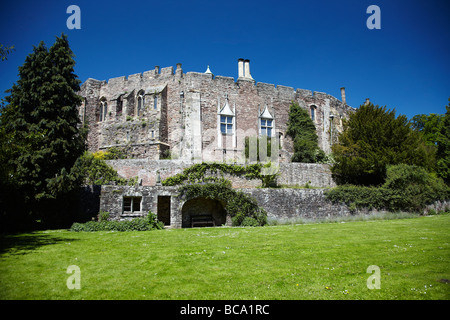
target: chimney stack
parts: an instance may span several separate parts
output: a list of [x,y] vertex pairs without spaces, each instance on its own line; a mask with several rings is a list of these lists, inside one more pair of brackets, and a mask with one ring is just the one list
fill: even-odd
[[346,104],[345,88],[346,87],[341,87],[340,89],[341,93],[341,99],[343,104]]
[[238,58],[238,79],[240,78],[244,78],[244,59],[240,58],[239,60]]
[[175,73],[180,76],[181,76],[183,72],[182,69],[182,65],[181,63],[177,63],[176,65],[176,69]]
[[249,66],[250,61],[251,60],[248,59],[244,60],[244,74],[245,78],[252,79],[253,81],[253,79],[250,72],[250,64]]

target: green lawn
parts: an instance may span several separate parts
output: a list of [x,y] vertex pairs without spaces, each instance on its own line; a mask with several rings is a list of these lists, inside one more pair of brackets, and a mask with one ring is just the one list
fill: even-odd
[[[205,228],[166,230],[143,232],[109,232],[79,233],[60,230],[1,237],[0,268],[0,299],[254,299],[450,299],[450,286],[445,279],[450,279],[450,215],[440,215],[408,219],[245,228]],[[68,290],[66,281],[69,276],[66,272],[69,265],[77,265],[81,272],[81,289]],[[381,272],[381,288],[371,290],[366,287],[369,275],[366,271],[369,265],[377,265]]]

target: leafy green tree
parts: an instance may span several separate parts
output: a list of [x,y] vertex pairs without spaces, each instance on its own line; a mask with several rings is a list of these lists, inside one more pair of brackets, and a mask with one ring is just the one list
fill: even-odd
[[413,117],[410,122],[412,129],[418,131],[422,134],[427,145],[433,146],[437,146],[438,139],[441,129],[443,121],[444,115],[438,114],[432,114],[428,115],[424,114],[418,114]]
[[316,128],[312,120],[309,116],[308,112],[297,103],[293,102],[290,106],[287,133],[293,140],[294,144],[294,154],[291,160],[293,162],[313,163],[323,161],[326,157],[324,152],[318,147],[318,137],[316,132]]
[[[3,200],[9,213],[20,212],[28,214],[32,219],[49,220],[56,217],[52,216],[57,210],[63,215],[67,198],[77,183],[69,173],[77,158],[81,156],[85,149],[85,130],[81,129],[76,105],[81,105],[81,98],[76,93],[79,89],[80,82],[74,72],[74,55],[70,48],[66,35],[60,35],[49,50],[42,41],[27,57],[24,64],[19,67],[19,81],[8,91],[10,95],[5,99],[8,104],[3,108],[0,116],[2,149],[0,153],[4,164],[2,168],[2,189],[6,189],[8,197]],[[12,191],[15,195],[14,204],[6,203]]]
[[442,177],[447,184],[450,184],[450,98],[449,103],[446,107],[446,112],[444,116],[442,121],[442,125],[438,136],[437,143],[438,146],[437,151],[437,171],[439,176]]
[[385,179],[387,166],[401,163],[421,166],[430,170],[434,170],[435,160],[433,149],[426,145],[420,133],[412,129],[406,117],[402,115],[396,117],[395,110],[390,110],[370,103],[367,105],[363,105],[344,122],[344,128],[339,137],[339,143],[332,146],[335,162],[332,168],[333,177],[339,184],[376,185],[382,184]]

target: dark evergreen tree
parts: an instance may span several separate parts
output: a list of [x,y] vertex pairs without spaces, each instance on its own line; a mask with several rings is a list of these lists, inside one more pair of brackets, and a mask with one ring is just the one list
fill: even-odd
[[309,116],[308,112],[297,103],[293,102],[290,106],[287,134],[293,139],[294,145],[294,154],[291,160],[293,162],[316,163],[325,160],[325,153],[318,147],[318,137],[316,132],[316,128],[312,120]]
[[[24,64],[19,69],[19,79],[9,91],[10,95],[6,98],[7,106],[3,108],[0,121],[2,146],[1,155],[6,164],[2,167],[2,176],[6,178],[2,183],[2,187],[14,192],[14,199],[8,198],[2,200],[6,205],[7,215],[22,213],[33,220],[51,221],[63,217],[68,195],[72,193],[76,187],[76,177],[69,174],[77,158],[83,154],[85,147],[85,137],[84,130],[80,130],[80,123],[76,106],[81,105],[81,99],[76,93],[79,89],[80,82],[74,72],[74,55],[70,48],[66,35],[57,38],[54,45],[48,50],[42,41],[26,59]],[[55,217],[56,211],[61,216]]]
[[404,115],[395,116],[395,110],[387,110],[371,103],[367,105],[363,105],[344,122],[344,129],[339,138],[339,143],[332,146],[335,162],[332,168],[333,177],[340,184],[347,183],[361,185],[380,185],[385,181],[387,165],[405,164],[422,166],[431,171],[434,169],[435,159],[433,148],[426,145],[422,135],[418,132],[411,129],[410,124]]

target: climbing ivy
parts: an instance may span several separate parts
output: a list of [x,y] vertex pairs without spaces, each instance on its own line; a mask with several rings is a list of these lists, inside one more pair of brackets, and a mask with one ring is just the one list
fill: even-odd
[[182,185],[178,190],[180,192],[180,196],[188,200],[196,198],[204,198],[222,201],[225,205],[225,209],[231,217],[233,226],[262,226],[267,224],[267,213],[263,208],[259,207],[255,199],[246,194],[241,191],[237,191],[231,188],[231,181],[222,178],[220,181],[203,183],[189,184]]
[[287,130],[287,135],[293,139],[294,145],[294,154],[291,160],[292,162],[315,163],[325,162],[327,159],[326,155],[323,150],[321,150],[318,144],[318,138],[315,125],[307,111],[296,102],[291,103],[289,113],[289,118]]
[[[267,224],[267,212],[257,204],[256,200],[241,191],[234,190],[230,181],[224,178],[223,174],[228,174],[245,177],[251,179],[261,179],[264,185],[272,181],[276,174],[269,176],[261,174],[261,169],[269,164],[264,165],[260,163],[242,166],[222,163],[207,163],[203,162],[184,169],[182,173],[177,174],[162,181],[162,185],[167,186],[172,186],[181,185],[178,190],[181,196],[188,200],[196,198],[204,198],[218,200],[222,202],[226,211],[231,217],[233,226],[261,226]],[[214,174],[220,172],[222,177],[212,176],[207,176],[207,174]]]
[[214,173],[221,172],[222,174],[228,174],[245,177],[251,179],[260,179],[263,181],[268,178],[261,174],[261,168],[264,166],[260,163],[248,165],[237,165],[213,162],[209,163],[204,162],[202,163],[195,164],[183,170],[183,172],[168,178],[162,181],[162,185],[167,186],[173,186],[185,183],[214,182],[220,182],[222,178],[212,177],[206,177],[206,173]]

